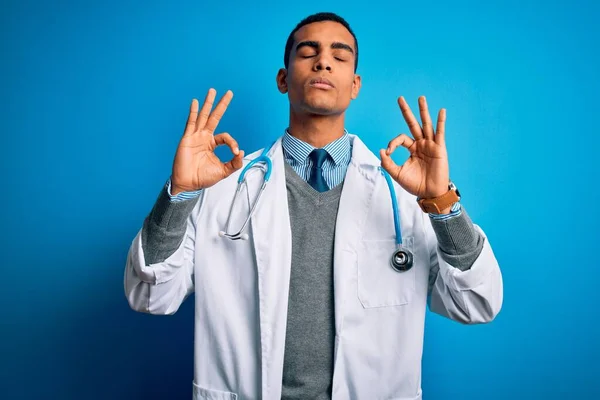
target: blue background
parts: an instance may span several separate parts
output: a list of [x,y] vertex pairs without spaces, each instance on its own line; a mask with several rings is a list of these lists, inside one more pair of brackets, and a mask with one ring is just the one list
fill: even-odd
[[[265,145],[282,133],[288,118],[287,98],[276,91],[275,74],[281,65],[286,37],[301,18],[318,11],[335,11],[348,20],[358,36],[363,89],[347,113],[347,129],[360,135],[375,152],[406,127],[395,101],[402,94],[416,110],[418,95],[426,94],[431,110],[447,107],[447,139],[452,177],[464,196],[463,204],[489,237],[503,271],[505,295],[504,308],[492,324],[467,327],[428,313],[423,364],[423,387],[425,399],[523,399],[596,398],[600,397],[598,299],[598,144],[598,6],[591,1],[546,2],[498,1],[491,6],[457,1],[330,3],[325,7],[284,2],[234,6],[231,2],[118,1],[3,2],[0,20],[2,215],[0,398],[112,399],[191,398],[193,362],[193,302],[188,300],[175,316],[159,318],[130,311],[123,293],[123,271],[128,248],[168,175],[192,97],[203,98],[209,87],[234,91],[235,97],[218,130],[232,133],[247,153]],[[400,163],[406,155],[396,152]]]

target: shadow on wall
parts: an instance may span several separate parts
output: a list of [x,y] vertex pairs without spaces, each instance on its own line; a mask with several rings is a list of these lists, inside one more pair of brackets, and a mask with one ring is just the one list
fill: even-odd
[[173,316],[156,316],[135,312],[128,305],[123,288],[123,274],[126,257],[123,244],[130,243],[126,240],[114,243],[113,252],[94,259],[84,267],[92,271],[109,270],[106,274],[89,281],[86,287],[69,298],[76,300],[62,310],[64,322],[60,328],[62,340],[56,344],[56,351],[62,355],[59,367],[66,371],[65,382],[61,385],[62,399],[148,399],[191,398],[193,374],[193,343],[194,299],[191,295]]

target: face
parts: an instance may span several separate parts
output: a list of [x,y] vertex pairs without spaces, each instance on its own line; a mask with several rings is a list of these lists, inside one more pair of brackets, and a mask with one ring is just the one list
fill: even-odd
[[281,93],[287,93],[289,98],[292,111],[299,114],[334,115],[343,113],[348,107],[351,100],[357,97],[360,87],[360,77],[354,73],[355,59],[355,43],[352,34],[341,24],[331,21],[324,21],[309,24],[302,27],[295,33],[294,42],[290,56],[288,69],[280,69],[277,76],[278,87]]

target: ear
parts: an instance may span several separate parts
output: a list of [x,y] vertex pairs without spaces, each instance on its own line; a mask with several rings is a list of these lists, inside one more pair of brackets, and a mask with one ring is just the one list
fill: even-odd
[[360,75],[355,74],[353,82],[351,97],[353,100],[357,98],[359,92],[361,87],[361,79]]
[[281,68],[278,72],[276,78],[277,86],[280,93],[284,94],[288,92],[287,77],[287,71],[285,68]]

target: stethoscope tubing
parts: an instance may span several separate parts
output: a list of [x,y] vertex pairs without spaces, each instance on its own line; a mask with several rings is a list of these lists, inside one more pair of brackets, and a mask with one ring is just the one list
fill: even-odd
[[[271,176],[272,168],[272,161],[268,155],[276,143],[276,141],[269,147],[264,149],[260,156],[249,162],[239,175],[237,187],[230,209],[226,224],[226,231],[219,231],[219,235],[234,240],[248,240],[248,235],[243,233],[255,211],[261,197]],[[229,234],[230,220],[234,205],[240,192],[247,173],[253,167],[259,163],[264,163],[266,167],[264,170],[263,183],[247,217],[239,231],[233,234]],[[390,262],[391,266],[398,272],[402,272],[411,268],[413,263],[413,256],[411,251],[403,246],[399,210],[395,191],[391,176],[381,167],[377,167],[385,179],[389,190],[392,206],[394,222],[396,249],[392,255]]]

